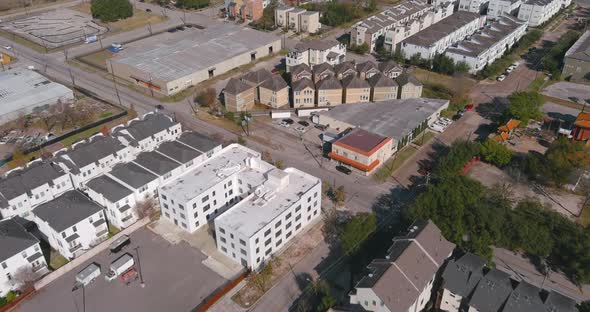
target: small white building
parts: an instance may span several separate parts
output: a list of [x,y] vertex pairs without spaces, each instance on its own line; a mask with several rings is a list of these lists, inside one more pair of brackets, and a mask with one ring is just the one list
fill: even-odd
[[73,185],[69,175],[59,166],[52,162],[39,159],[28,163],[24,168],[17,168],[10,171],[0,180],[0,211],[2,218],[15,216],[19,216],[28,218],[31,210],[35,207],[54,198],[67,191],[73,189]]
[[39,244],[39,240],[25,230],[23,226],[13,219],[5,219],[0,221],[0,296],[4,297],[9,291],[18,289],[25,280],[19,280],[17,279],[39,277],[48,272],[46,261]]
[[182,165],[174,160],[171,159],[166,156],[156,152],[155,150],[151,152],[146,152],[140,153],[137,157],[133,162],[138,165],[144,169],[157,176],[159,180],[158,183],[159,185],[166,183],[167,181],[180,175],[185,171]]
[[177,141],[193,149],[205,154],[206,158],[210,158],[214,155],[222,150],[222,143],[208,136],[195,132],[190,131],[186,131],[181,134]]
[[318,32],[321,27],[319,20],[319,12],[315,11],[308,11],[302,8],[297,8],[283,5],[279,5],[275,10],[275,26],[283,28],[287,28],[297,33],[301,32],[313,34]]
[[487,13],[488,18],[493,19],[508,15],[511,16],[517,16],[519,8],[522,4],[522,0],[489,0],[488,8]]
[[437,272],[451,254],[455,245],[444,238],[435,224],[430,221],[416,221],[411,227],[408,236],[394,239],[385,259],[375,259],[368,267],[372,272],[360,280],[350,295],[350,304],[360,304],[365,311],[399,311],[418,312],[423,310],[430,299],[437,274]]
[[465,62],[470,67],[469,72],[474,74],[481,70],[487,65],[492,63],[497,59],[503,56],[505,52],[522,38],[526,32],[527,23],[519,20],[512,16],[502,16],[469,38],[446,50],[445,55],[457,62]]
[[287,72],[290,72],[291,68],[297,65],[304,64],[308,65],[312,67],[319,64],[326,63],[333,66],[344,62],[346,58],[346,46],[343,44],[335,40],[315,40],[311,41],[297,43],[295,47],[287,55],[286,60]]
[[103,211],[103,208],[78,191],[68,191],[60,196],[33,209],[34,221],[37,225],[39,230],[45,237],[52,248],[56,250],[67,259],[73,259],[108,238],[108,232],[107,225]]
[[137,201],[140,201],[151,197],[153,198],[157,198],[157,189],[160,184],[159,177],[133,162],[128,162],[130,163],[118,164],[106,175],[119,183],[132,190]]
[[248,175],[238,174],[238,187],[250,182],[246,178],[251,175],[257,175],[256,182],[263,181],[261,185],[255,186],[253,191],[230,209],[214,220],[217,248],[224,254],[248,269],[256,270],[274,255],[287,246],[289,241],[311,223],[321,218],[321,180],[303,172],[293,168],[281,170],[265,164],[259,168],[258,172],[249,172]]
[[112,136],[120,141],[123,145],[132,147],[134,154],[147,151],[152,151],[165,141],[173,141],[180,135],[182,131],[180,123],[176,122],[169,116],[155,112],[145,113],[141,118],[138,117],[127,122],[127,125],[119,125],[113,128],[111,132]]
[[418,53],[423,59],[432,59],[438,54],[442,54],[447,48],[471,35],[484,26],[486,20],[486,16],[475,13],[463,11],[459,11],[438,23],[433,27],[428,28],[404,40],[401,44],[402,52],[405,58],[409,59]]
[[105,213],[109,223],[120,229],[123,229],[136,222],[139,217],[135,209],[136,199],[134,192],[130,189],[105,174],[91,180],[87,184],[87,195],[93,200],[105,208]]
[[518,19],[528,22],[529,26],[538,26],[545,23],[552,17],[559,12],[564,4],[564,0],[527,0],[522,3],[518,12]]
[[170,158],[181,164],[184,172],[185,172],[193,168],[207,159],[207,155],[182,143],[178,141],[174,141],[170,142],[166,142],[160,145],[156,150],[157,152]]
[[460,11],[464,11],[476,13],[480,13],[480,14],[485,12],[488,6],[490,0],[460,0],[459,3],[458,10]]

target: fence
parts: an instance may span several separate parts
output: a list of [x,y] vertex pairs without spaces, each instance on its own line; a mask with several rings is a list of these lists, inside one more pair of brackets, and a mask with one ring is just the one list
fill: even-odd
[[241,274],[235,279],[222,286],[216,290],[210,295],[204,299],[202,303],[193,310],[193,312],[203,312],[207,311],[218,301],[241,282],[243,280],[248,276],[249,272],[247,271]]

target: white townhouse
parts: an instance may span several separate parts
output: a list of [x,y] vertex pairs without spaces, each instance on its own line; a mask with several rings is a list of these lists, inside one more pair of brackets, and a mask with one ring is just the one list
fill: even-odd
[[430,299],[439,268],[443,266],[446,260],[452,253],[455,245],[445,239],[440,231],[432,221],[416,221],[410,228],[409,232],[406,237],[395,238],[393,243],[384,259],[375,259],[367,266],[371,273],[361,279],[349,295],[351,304],[360,304],[365,311],[396,311],[419,312],[425,308]]
[[442,54],[447,48],[471,35],[484,26],[486,20],[486,16],[475,13],[463,11],[459,11],[436,24],[436,26],[428,28],[404,40],[401,44],[401,49],[405,58],[409,59],[418,53],[423,59],[432,59],[438,54]]
[[45,237],[51,246],[67,259],[72,259],[79,256],[89,249],[95,246],[108,238],[108,231],[103,208],[75,189],[74,191],[69,191],[56,198],[33,209],[34,221],[37,225],[39,230]]
[[39,240],[26,231],[24,227],[12,218],[6,219],[0,221],[0,296],[4,297],[9,291],[18,289],[22,286],[21,282],[26,282],[18,278],[39,276],[39,277],[48,272],[46,261],[39,244]]
[[528,22],[529,26],[538,26],[545,23],[552,17],[559,12],[563,4],[563,0],[527,0],[522,3],[518,12],[518,19]]
[[[256,187],[253,192],[220,216],[214,219],[217,248],[224,254],[243,266],[253,270],[260,268],[264,263],[287,246],[289,241],[296,235],[302,231],[311,223],[321,218],[321,180],[294,168],[289,168],[282,170],[272,167],[266,171],[262,170],[257,173],[257,180],[264,180],[262,184]],[[249,180],[244,179],[243,183]]]
[[110,171],[112,167],[119,163],[131,161],[134,156],[131,147],[125,146],[115,138],[98,133],[86,140],[73,144],[70,149],[63,149],[54,153],[55,160],[64,170],[70,174],[75,188],[83,188],[86,182],[95,177]]
[[138,154],[139,152],[152,151],[159,146],[162,142],[175,140],[180,135],[182,131],[180,123],[174,121],[171,117],[161,113],[155,112],[145,113],[141,118],[138,117],[127,122],[127,125],[119,125],[113,128],[111,132],[112,136],[120,141],[123,145],[132,147],[134,154]]
[[287,54],[286,59],[287,72],[290,72],[291,68],[298,65],[303,64],[309,65],[311,67],[318,64],[327,63],[333,66],[344,62],[346,57],[346,46],[343,44],[335,40],[315,40],[311,41],[297,43],[295,47]]
[[159,177],[133,162],[128,162],[130,163],[119,164],[112,168],[114,169],[105,175],[108,176],[119,183],[132,190],[137,201],[141,201],[150,197],[157,198],[157,189],[160,183]]
[[160,185],[165,183],[172,178],[174,178],[180,175],[184,172],[184,168],[180,163],[165,156],[155,151],[150,152],[144,152],[139,154],[133,162],[138,165],[144,169],[157,176],[159,180],[158,183]]
[[188,131],[184,131],[177,140],[177,141],[193,149],[205,154],[206,158],[210,158],[214,155],[222,150],[222,143],[208,136],[196,132]]
[[136,200],[135,193],[130,189],[106,175],[103,175],[88,181],[86,193],[91,199],[106,208],[105,213],[109,223],[120,229],[124,229],[134,223],[138,220],[138,215],[135,208],[136,204]]
[[55,163],[39,159],[29,162],[23,167],[16,168],[6,173],[4,177],[0,179],[0,213],[2,218],[17,216],[28,218],[30,212],[33,208],[58,196],[66,191],[73,189],[72,181],[68,173]]
[[469,66],[469,72],[474,74],[481,70],[487,65],[492,63],[497,59],[501,57],[505,52],[522,38],[526,32],[527,23],[512,16],[502,16],[469,38],[446,50],[445,55],[457,62],[466,62]]
[[493,19],[498,18],[502,16],[516,16],[522,3],[522,0],[489,0],[488,8],[487,13],[488,18]]
[[178,141],[174,141],[170,142],[166,142],[160,145],[156,150],[157,152],[174,160],[182,165],[182,171],[185,172],[193,168],[207,159],[207,155],[182,143]]
[[459,1],[458,10],[460,11],[464,11],[483,14],[486,10],[488,6],[490,0],[461,0]]

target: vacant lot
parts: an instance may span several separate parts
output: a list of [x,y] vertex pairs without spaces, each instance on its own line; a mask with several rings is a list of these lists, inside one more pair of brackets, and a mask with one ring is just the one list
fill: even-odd
[[[137,28],[146,27],[150,24],[156,24],[161,22],[165,20],[166,18],[162,16],[150,14],[144,11],[138,10],[134,10],[133,16],[129,18],[115,22],[109,23],[103,23],[99,21],[96,21],[97,23],[106,27],[109,29],[109,34],[124,32]],[[90,5],[89,1],[72,7],[70,7],[74,10],[76,10],[85,14],[91,15]]]

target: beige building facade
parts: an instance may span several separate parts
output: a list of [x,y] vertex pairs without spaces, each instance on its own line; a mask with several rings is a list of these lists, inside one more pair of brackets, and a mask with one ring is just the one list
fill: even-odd
[[272,108],[279,108],[285,106],[289,104],[289,87],[282,77],[278,75],[272,75],[272,77],[264,82],[259,86],[260,102],[261,104],[266,105]]
[[245,83],[235,78],[231,78],[224,90],[224,100],[226,109],[231,112],[238,112],[253,109],[255,102],[255,92],[256,88],[252,87]]
[[369,175],[387,161],[393,154],[393,139],[374,134],[360,128],[356,128],[332,144],[332,151],[328,154],[332,159],[337,161],[341,164],[358,173],[365,175]]
[[343,90],[343,103],[349,103],[368,102],[370,99],[370,93],[371,89],[368,82],[356,76],[347,76],[342,80]]
[[293,83],[292,85],[293,99],[292,103],[294,108],[306,108],[315,106],[315,101],[316,93],[315,88],[313,82],[309,79],[303,79]]
[[419,82],[416,78],[409,74],[401,74],[396,80],[399,86],[399,93],[398,98],[403,99],[420,98],[422,95],[423,86],[421,82]]
[[321,107],[322,106],[333,106],[337,105],[342,104],[343,95],[343,91],[341,83],[338,80],[331,76],[318,82],[316,87],[317,93],[317,105]]

